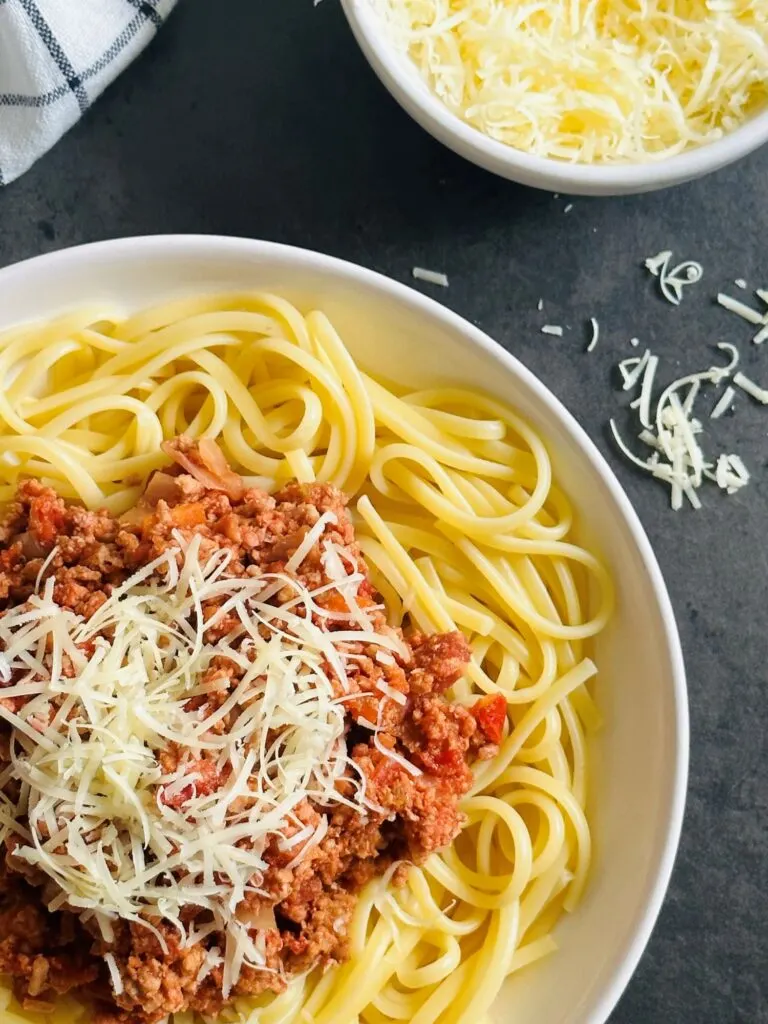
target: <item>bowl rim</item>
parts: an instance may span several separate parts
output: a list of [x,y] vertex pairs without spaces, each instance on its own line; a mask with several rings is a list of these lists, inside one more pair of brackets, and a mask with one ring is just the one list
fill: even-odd
[[381,20],[369,0],[341,0],[342,7],[357,42],[374,71],[400,105],[438,140],[467,158],[496,173],[518,172],[525,183],[546,189],[601,194],[658,188],[687,181],[717,170],[742,158],[768,142],[768,107],[720,138],[669,157],[643,163],[591,164],[573,163],[530,154],[489,137],[449,110],[418,77],[405,72],[403,55],[399,54],[380,29]]
[[188,234],[138,236],[87,243],[28,258],[0,269],[0,294],[18,278],[47,271],[53,274],[66,264],[87,264],[104,260],[138,262],[147,258],[222,258],[243,260],[273,258],[373,288],[403,307],[409,307],[430,318],[471,347],[476,347],[500,363],[521,388],[528,390],[547,413],[571,438],[608,490],[641,557],[660,614],[662,634],[671,671],[675,742],[671,797],[667,808],[664,839],[645,894],[644,909],[637,919],[624,954],[592,1008],[588,1024],[605,1024],[626,988],[647,945],[667,891],[680,840],[684,814],[688,780],[690,728],[686,678],[682,649],[671,600],[651,543],[632,504],[607,461],[593,441],[561,401],[520,360],[482,330],[429,296],[382,274],[340,258],[281,243],[219,235]]

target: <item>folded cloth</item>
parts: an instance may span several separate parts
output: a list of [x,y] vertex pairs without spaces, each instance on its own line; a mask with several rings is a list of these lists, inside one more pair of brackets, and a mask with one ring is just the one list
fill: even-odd
[[21,175],[78,120],[100,93],[144,49],[175,5],[177,0],[0,0],[0,186]]

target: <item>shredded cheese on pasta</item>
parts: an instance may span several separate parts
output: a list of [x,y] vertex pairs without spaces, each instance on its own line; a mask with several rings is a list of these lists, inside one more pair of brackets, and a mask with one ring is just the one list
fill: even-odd
[[[129,578],[88,620],[55,603],[53,578],[27,603],[0,615],[1,669],[12,681],[0,693],[28,700],[17,713],[0,706],[0,715],[12,726],[11,763],[0,776],[0,846],[14,831],[24,840],[16,854],[48,875],[60,890],[49,909],[67,906],[98,922],[105,940],[111,941],[116,917],[149,925],[146,914],[172,922],[190,945],[205,936],[183,920],[183,908],[194,906],[211,912],[204,930],[225,932],[224,993],[226,998],[245,964],[265,969],[264,950],[250,922],[239,917],[240,905],[267,866],[263,856],[268,840],[292,826],[295,832],[280,840],[283,849],[297,851],[289,866],[296,865],[325,834],[327,818],[307,827],[296,817],[296,807],[308,798],[323,808],[346,804],[366,814],[365,779],[347,755],[344,705],[325,666],[331,665],[343,691],[348,692],[346,640],[375,645],[385,656],[407,653],[397,632],[378,633],[355,597],[363,575],[347,571],[342,552],[325,539],[323,558],[331,583],[311,591],[286,573],[238,578],[226,577],[230,553],[221,549],[206,560],[200,557],[200,536],[187,543],[177,534],[177,545]],[[203,681],[214,658],[230,659],[242,675],[223,703],[189,707],[191,699],[211,696],[216,684]],[[324,631],[316,622],[324,613],[314,598],[335,587],[346,597],[355,628]],[[335,514],[322,515],[288,564],[289,571],[298,568]],[[196,769],[205,753],[213,760],[222,783],[213,792],[196,790],[202,776]],[[164,774],[158,755],[171,740],[185,752],[177,768]],[[215,643],[206,638],[206,632],[234,613],[241,624]],[[1,789],[13,777],[24,783],[14,807]],[[356,794],[348,799],[335,788],[340,777],[349,775]],[[419,775],[420,770],[377,741],[379,751]],[[104,959],[119,993],[119,973],[113,957]],[[222,603],[206,620],[203,604],[213,599]],[[236,719],[220,736],[214,728],[224,717]]]

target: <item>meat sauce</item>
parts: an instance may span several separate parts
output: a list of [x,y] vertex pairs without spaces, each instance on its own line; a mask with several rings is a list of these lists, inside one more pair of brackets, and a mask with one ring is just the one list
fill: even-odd
[[[507,713],[503,697],[482,697],[472,708],[449,702],[444,695],[465,670],[470,655],[466,640],[459,632],[429,636],[417,633],[404,636],[405,654],[381,664],[366,643],[353,644],[346,717],[348,754],[366,778],[368,799],[382,809],[364,814],[343,805],[323,809],[306,800],[297,808],[298,821],[273,838],[263,857],[269,866],[259,884],[260,894],[248,896],[238,910],[259,931],[269,971],[245,967],[229,999],[282,989],[291,973],[347,958],[347,931],[359,889],[398,860],[418,863],[453,841],[463,822],[457,805],[471,782],[470,762],[495,755]],[[337,525],[327,525],[324,533],[365,576],[358,595],[377,631],[391,631],[368,575],[341,492],[329,486],[291,484],[273,496],[245,486],[210,443],[199,446],[180,438],[166,446],[174,466],[154,475],[137,507],[120,520],[105,511],[91,512],[64,500],[36,481],[23,482],[0,523],[0,613],[29,599],[46,558],[45,575],[55,577],[54,600],[88,619],[129,575],[174,545],[173,532],[200,536],[202,556],[224,547],[232,553],[228,571],[236,575],[286,572],[286,563],[323,512],[334,512]],[[118,922],[111,942],[67,908],[50,913],[46,906],[56,894],[54,882],[39,876],[14,855],[20,841],[11,837],[0,850],[0,973],[12,976],[16,996],[26,1009],[50,1010],[58,995],[74,991],[95,1002],[94,1024],[153,1024],[184,1008],[215,1016],[224,1004],[221,965],[205,972],[206,955],[218,944],[216,932],[194,945],[181,947],[178,931],[158,918],[152,921],[156,934],[137,923]],[[215,793],[225,780],[212,763],[171,743],[159,755],[165,772],[186,761],[198,792]],[[325,837],[295,864],[296,847],[285,853],[279,842],[326,813],[329,819]],[[319,541],[293,574],[310,589],[327,583]],[[238,679],[233,662],[222,659],[207,671],[219,678],[218,692],[222,704]],[[0,718],[0,772],[8,768],[10,726]],[[349,611],[338,590],[317,597],[329,611]],[[379,745],[420,769],[415,775],[374,745],[371,724],[378,724]],[[112,953],[123,989],[116,995],[103,959]],[[16,712],[25,698],[3,698],[0,682],[0,706]],[[171,806],[182,807],[193,788],[166,797]],[[382,695],[379,685],[403,695],[403,703]],[[190,921],[201,914],[190,907]]]

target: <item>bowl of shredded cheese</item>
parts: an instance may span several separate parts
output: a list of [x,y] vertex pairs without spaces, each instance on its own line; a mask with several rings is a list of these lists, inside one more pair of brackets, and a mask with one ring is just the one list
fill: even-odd
[[695,179],[736,161],[768,141],[768,0],[529,0],[341,0],[356,39],[379,78],[410,115],[438,140],[478,165],[519,183],[554,191],[599,195],[640,193]]

